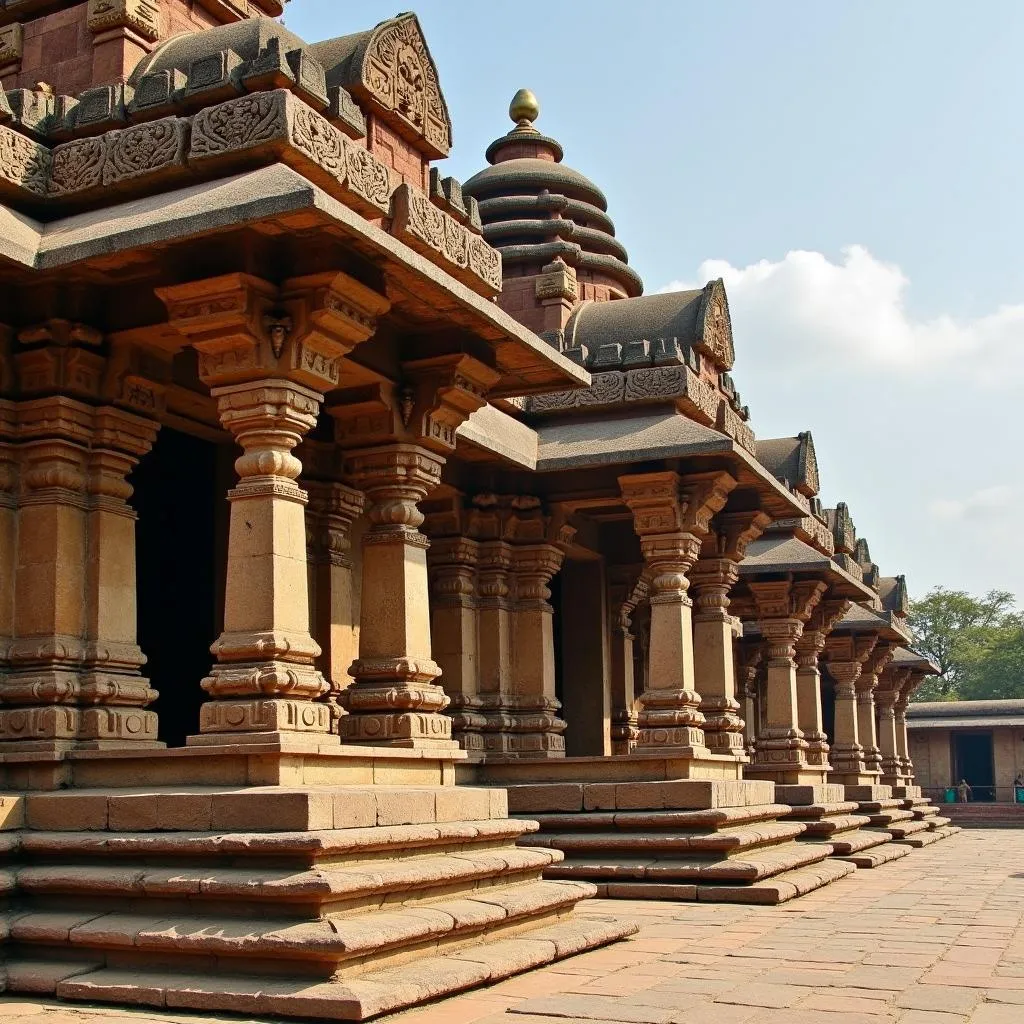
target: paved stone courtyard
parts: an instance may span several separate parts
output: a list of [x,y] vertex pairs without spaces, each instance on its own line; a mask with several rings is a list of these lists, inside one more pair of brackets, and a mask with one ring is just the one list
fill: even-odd
[[[968,831],[874,871],[863,871],[797,901],[776,908],[666,903],[592,902],[589,911],[630,914],[643,923],[638,937],[463,996],[384,1019],[391,1024],[564,1024],[568,1021],[620,1022],[634,1024],[998,1024],[1024,1022],[1024,830]],[[244,1018],[78,1007],[0,996],[0,1020],[6,1024],[150,1024],[238,1022]]]

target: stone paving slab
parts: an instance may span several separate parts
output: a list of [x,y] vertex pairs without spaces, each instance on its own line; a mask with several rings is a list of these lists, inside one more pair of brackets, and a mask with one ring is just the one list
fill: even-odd
[[[1024,830],[970,830],[870,872],[859,872],[793,902],[774,907],[589,900],[583,912],[634,918],[643,924],[633,939],[431,1005],[382,1019],[388,1024],[845,1024],[1024,1024]],[[18,996],[0,996],[0,1022],[19,1024],[270,1024],[264,1019],[78,1006]]]

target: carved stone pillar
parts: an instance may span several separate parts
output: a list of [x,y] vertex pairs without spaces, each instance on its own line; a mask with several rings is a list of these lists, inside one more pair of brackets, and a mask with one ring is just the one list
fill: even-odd
[[891,659],[894,652],[892,645],[878,644],[864,662],[861,674],[857,681],[858,734],[863,748],[866,770],[877,777],[882,773],[882,752],[879,746],[877,730],[875,694],[878,688],[879,675]]
[[751,540],[760,535],[770,520],[763,512],[719,514],[712,522],[712,529],[704,539],[701,556],[690,573],[691,589],[694,594],[696,609],[693,620],[695,675],[695,685],[701,700],[701,710],[705,717],[704,728],[707,746],[712,753],[744,756],[743,721],[739,714],[741,707],[736,698],[733,650],[737,621],[729,612],[729,592],[738,579],[738,564]]
[[744,729],[743,733],[745,754],[752,760],[756,752],[756,739],[758,731],[758,709],[757,705],[758,687],[758,676],[762,668],[764,649],[759,637],[739,639],[734,649],[736,661],[737,692],[742,699]]
[[[18,466],[15,448],[8,441],[13,439],[15,428],[15,404],[0,397],[0,566],[4,570],[0,575],[0,694],[8,668],[9,647],[14,634],[15,594],[15,573],[13,569],[17,562],[17,510]],[[0,327],[0,390],[6,390],[6,357],[4,331]]]
[[875,693],[877,720],[877,729],[881,761],[882,781],[884,785],[895,786],[902,785],[902,764],[897,752],[897,734],[895,704],[898,698],[898,690],[878,688]]
[[852,785],[869,784],[873,779],[867,773],[863,749],[859,737],[856,682],[861,673],[862,657],[866,657],[863,646],[847,635],[827,637],[824,653],[827,666],[835,687],[835,723],[831,754],[833,768],[832,781]]
[[[10,563],[14,580],[14,627],[8,655],[10,669],[0,694],[0,736],[6,750],[157,746],[157,715],[144,709],[157,697],[139,671],[145,659],[136,641],[135,516],[125,500],[132,494],[125,478],[156,438],[156,424],[113,407],[95,408],[61,395],[20,402],[17,407],[21,493],[18,503],[17,553]],[[31,388],[30,369],[41,369],[45,353],[51,366],[67,366],[76,353],[64,338],[56,344],[60,351],[36,348],[22,366],[24,387]],[[54,341],[48,327],[46,341]]]
[[432,585],[431,639],[433,655],[442,672],[441,683],[450,701],[448,712],[452,720],[453,737],[465,751],[480,755],[484,749],[483,730],[486,720],[480,709],[479,686],[477,586],[478,542],[463,536],[432,538],[428,556]]
[[804,624],[819,602],[826,586],[821,582],[780,580],[748,583],[748,587],[757,610],[759,628],[766,650],[764,721],[755,743],[755,758],[751,774],[785,784],[823,781],[823,768],[809,764],[807,756],[808,743],[799,725],[797,686],[796,646],[803,633]]
[[638,718],[636,710],[636,695],[634,635],[631,631],[631,618],[638,604],[648,598],[649,591],[647,580],[641,576],[629,590],[615,595],[618,599],[613,606],[610,632],[611,646],[611,732],[612,752],[616,755],[628,755],[635,747],[638,734]]
[[895,702],[895,715],[897,756],[900,762],[900,772],[906,784],[913,784],[914,778],[914,766],[909,754],[909,745],[907,727],[907,707],[910,699],[905,690]]
[[511,731],[518,737],[516,746],[521,756],[544,757],[563,757],[565,752],[564,732],[567,724],[559,716],[560,704],[555,695],[555,656],[553,630],[553,609],[549,602],[551,595],[548,585],[562,565],[563,553],[555,544],[540,543],[513,546],[512,571],[514,582],[513,629],[513,647],[514,653],[512,705],[508,712],[511,722]]
[[738,575],[736,564],[726,559],[699,559],[691,573],[691,588],[694,592],[696,609],[693,619],[695,675],[695,687],[700,697],[700,706],[705,718],[704,730],[707,746],[713,754],[742,754],[743,749],[741,708],[735,697],[735,668],[733,664],[733,618],[728,611],[728,594]]
[[364,499],[360,492],[338,481],[304,481],[309,500],[306,510],[307,545],[309,574],[311,631],[322,651],[316,665],[329,683],[333,733],[337,731],[341,710],[336,698],[352,681],[348,671],[358,652],[358,629],[351,549],[351,526],[363,511]]
[[401,443],[346,453],[347,474],[369,500],[369,528],[363,538],[363,554],[359,657],[350,669],[355,682],[343,695],[343,704],[349,714],[340,721],[343,742],[453,749],[451,719],[442,713],[450,702],[443,689],[434,682],[442,673],[431,654],[426,538],[418,529],[425,518],[417,506],[439,483],[443,459],[423,447]]
[[213,699],[202,705],[199,737],[190,737],[188,743],[261,741],[267,734],[331,732],[333,715],[325,698],[332,688],[316,664],[322,653],[310,632],[305,516],[306,492],[296,484],[303,466],[292,450],[316,422],[325,389],[338,386],[343,355],[374,332],[376,316],[388,309],[388,300],[343,274],[329,273],[288,280],[279,286],[241,273],[159,289],[172,325],[199,351],[199,375],[217,401],[220,420],[244,451],[235,464],[240,482],[228,495],[231,506],[223,633],[211,647],[217,662],[202,686]]
[[478,644],[480,705],[484,716],[483,731],[484,751],[495,754],[508,753],[508,730],[512,723],[503,710],[503,701],[512,688],[512,665],[513,605],[510,572],[512,561],[512,546],[505,541],[494,539],[480,542],[478,564]]
[[819,661],[828,633],[847,611],[850,602],[845,600],[821,601],[813,612],[796,646],[798,723],[807,743],[807,759],[809,764],[826,771],[830,770],[828,737],[824,730]]
[[645,574],[650,580],[650,643],[647,687],[640,698],[637,751],[671,753],[676,756],[702,757],[708,754],[695,678],[692,616],[688,574],[698,556],[713,515],[720,511],[736,481],[726,473],[701,475],[683,480],[673,471],[619,477],[624,502],[631,509],[645,564]]

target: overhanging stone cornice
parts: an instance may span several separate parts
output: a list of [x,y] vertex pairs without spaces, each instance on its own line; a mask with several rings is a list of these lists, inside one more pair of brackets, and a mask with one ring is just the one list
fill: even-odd
[[335,199],[293,169],[277,163],[264,168],[87,213],[78,214],[44,224],[0,205],[0,255],[12,269],[47,271],[75,268],[87,275],[108,264],[111,257],[138,251],[153,251],[194,243],[198,238],[302,216],[308,228],[316,226],[344,236],[347,244],[382,270],[388,280],[407,294],[414,291],[418,309],[434,309],[437,323],[471,332],[492,347],[501,378],[491,397],[536,393],[556,387],[587,386],[590,376],[492,303],[379,227]]

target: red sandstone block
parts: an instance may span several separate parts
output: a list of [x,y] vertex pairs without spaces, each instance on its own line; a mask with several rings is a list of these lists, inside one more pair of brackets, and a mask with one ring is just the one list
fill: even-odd
[[450,787],[436,790],[436,821],[482,820],[490,818],[491,797],[490,790]]
[[302,831],[333,828],[334,810],[332,794],[318,791],[259,790],[252,789],[229,793],[213,794],[211,827],[215,830]]
[[390,826],[432,822],[436,820],[435,792],[431,789],[426,791],[405,789],[386,790],[382,788],[376,793],[377,807],[377,825]]
[[348,828],[374,827],[377,823],[377,806],[375,794],[368,790],[341,790],[334,795],[333,802],[334,811],[333,828]]
[[47,32],[41,37],[42,55],[44,62],[50,64],[72,59],[79,55],[79,38],[77,30],[74,26],[64,26]]
[[89,831],[106,829],[108,817],[108,799],[106,795],[95,795],[76,793],[29,794],[27,798],[26,816],[28,828],[43,831]]

